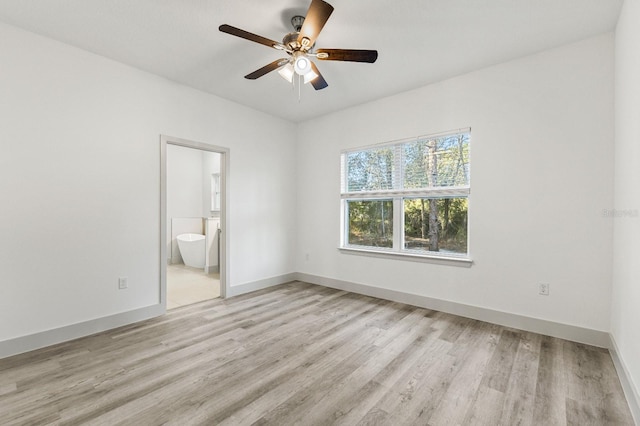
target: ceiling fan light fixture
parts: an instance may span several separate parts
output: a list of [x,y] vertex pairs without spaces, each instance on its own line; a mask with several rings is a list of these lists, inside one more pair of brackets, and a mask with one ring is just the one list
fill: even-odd
[[289,63],[283,67],[281,67],[278,71],[281,77],[288,81],[289,83],[293,83],[294,67]]
[[302,54],[295,55],[294,64],[294,68],[295,72],[299,75],[304,75],[311,70],[311,61],[306,56]]

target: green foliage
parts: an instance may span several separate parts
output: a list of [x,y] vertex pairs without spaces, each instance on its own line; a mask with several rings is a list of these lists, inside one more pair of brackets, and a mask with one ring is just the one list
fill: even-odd
[[[439,250],[460,253],[467,253],[467,230],[468,202],[466,198],[439,198],[436,203],[437,207],[437,220],[439,243]],[[405,225],[405,248],[413,249],[429,250],[429,212],[430,204],[428,199],[404,199]]]
[[384,147],[349,153],[347,156],[347,192],[367,191],[384,190],[393,188],[393,149],[390,147]]
[[348,201],[349,223],[349,234],[348,238],[349,244],[362,245],[376,247],[392,247],[393,231],[393,204],[392,200],[383,200],[367,201]]

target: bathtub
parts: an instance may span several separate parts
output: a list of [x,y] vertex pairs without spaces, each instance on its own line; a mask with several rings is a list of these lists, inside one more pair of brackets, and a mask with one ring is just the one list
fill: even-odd
[[197,234],[187,233],[189,234],[183,234],[176,236],[180,253],[186,266],[198,268],[204,268],[205,264],[205,235]]

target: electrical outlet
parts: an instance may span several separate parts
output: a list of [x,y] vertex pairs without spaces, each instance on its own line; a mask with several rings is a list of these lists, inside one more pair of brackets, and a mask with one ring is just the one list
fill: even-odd
[[545,283],[540,283],[539,286],[539,294],[542,295],[548,296],[549,294],[549,284]]
[[120,277],[118,281],[118,288],[122,290],[123,289],[127,289],[128,287],[128,281],[127,277]]

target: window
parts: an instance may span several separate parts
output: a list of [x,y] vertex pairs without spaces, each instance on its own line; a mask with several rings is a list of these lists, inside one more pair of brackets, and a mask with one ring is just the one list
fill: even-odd
[[211,211],[220,212],[220,173],[213,173],[211,176]]
[[467,259],[468,255],[468,199],[470,191],[469,162],[470,128],[453,132],[422,137],[355,150],[344,151],[341,156],[342,182],[341,194],[342,204],[342,230],[341,247],[348,249],[430,257],[441,257]]

